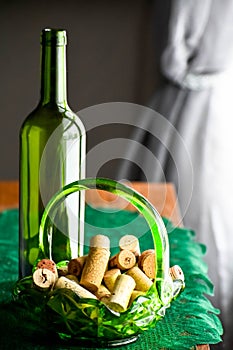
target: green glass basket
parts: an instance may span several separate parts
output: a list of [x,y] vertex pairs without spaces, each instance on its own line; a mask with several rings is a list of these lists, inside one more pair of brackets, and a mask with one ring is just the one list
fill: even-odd
[[[36,309],[44,320],[48,331],[56,333],[62,339],[67,341],[90,346],[115,346],[129,343],[135,341],[140,333],[156,325],[157,321],[165,315],[165,311],[177,294],[177,288],[169,273],[169,246],[167,232],[161,216],[145,197],[136,191],[125,185],[114,180],[103,178],[87,178],[69,184],[56,193],[46,206],[41,220],[39,236],[39,248],[40,254],[38,258],[46,258],[53,259],[52,252],[52,247],[54,243],[52,219],[57,208],[61,206],[66,197],[78,191],[97,189],[113,193],[131,203],[145,219],[149,227],[153,240],[156,259],[156,277],[151,287],[144,295],[137,297],[126,311],[120,313],[111,310],[107,305],[96,299],[78,297],[73,291],[66,289],[53,289],[43,292],[34,288],[32,276],[25,277],[18,282],[13,293],[17,299],[23,301],[27,308]],[[68,262],[54,261],[60,267]],[[182,290],[179,286],[178,291]]]

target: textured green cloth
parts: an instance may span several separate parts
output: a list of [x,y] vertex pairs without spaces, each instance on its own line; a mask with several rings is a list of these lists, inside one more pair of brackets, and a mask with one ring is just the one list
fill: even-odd
[[[204,294],[213,295],[213,286],[207,275],[207,267],[203,260],[203,256],[206,250],[204,246],[196,242],[194,232],[188,229],[173,227],[170,221],[163,219],[169,232],[170,252],[170,266],[177,264],[183,269],[186,281],[186,288],[167,310],[164,318],[158,322],[155,328],[143,333],[136,342],[117,349],[133,350],[171,350],[194,349],[196,344],[215,344],[221,341],[222,327],[218,317],[219,310],[215,309]],[[65,344],[57,343],[53,338],[53,343],[36,319],[36,309],[32,315],[11,300],[11,292],[18,273],[18,210],[10,210],[0,213],[0,260],[1,268],[0,291],[0,327],[1,331],[0,338],[0,349],[25,349],[75,349]],[[130,222],[135,223],[133,234],[147,231],[145,220],[136,213],[125,211],[112,212],[104,211],[100,212],[87,207],[86,216],[87,222],[93,226],[97,226],[98,233],[109,232],[110,228],[114,227],[113,232],[118,230],[122,235]],[[148,232],[143,235],[139,242],[146,245],[151,244],[151,236]],[[86,224],[87,235],[92,228]]]

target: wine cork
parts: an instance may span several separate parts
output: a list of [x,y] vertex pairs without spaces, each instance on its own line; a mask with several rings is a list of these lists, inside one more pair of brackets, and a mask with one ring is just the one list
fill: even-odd
[[104,235],[94,235],[90,240],[90,247],[93,248],[104,248],[108,250],[110,249],[110,241],[108,237]]
[[114,311],[118,312],[122,312],[126,311],[128,306],[131,295],[134,289],[136,284],[134,280],[131,276],[123,274],[122,274],[117,277],[113,292],[107,304],[108,307]]
[[131,304],[136,298],[140,296],[145,295],[145,292],[140,291],[136,290],[133,290],[132,294],[131,295],[129,304]]
[[[105,304],[106,307],[110,309],[108,305],[110,297],[111,296],[106,296],[102,297],[100,301],[104,304]],[[112,309],[111,311],[113,311]]]
[[120,249],[122,250],[126,249],[131,251],[136,257],[140,256],[140,247],[138,238],[133,235],[125,235],[120,239],[119,244]]
[[48,269],[44,268],[39,268],[33,272],[33,281],[36,287],[37,287],[42,290],[47,290],[53,287],[57,280],[57,274]]
[[51,271],[56,275],[58,274],[55,262],[53,260],[49,259],[44,259],[40,260],[37,264],[37,268],[40,269],[46,269]]
[[75,281],[73,282],[79,283],[77,276],[71,274],[67,274],[65,277],[70,280]]
[[80,276],[84,265],[86,260],[87,256],[81,256],[83,257],[78,257],[70,260],[68,264],[68,273],[76,276]]
[[129,250],[128,250],[124,249],[126,250],[121,250],[119,253],[112,257],[109,261],[109,265],[111,268],[116,267],[122,270],[126,270],[132,268],[136,263],[136,258],[134,254]]
[[141,291],[145,292],[149,290],[149,289],[153,284],[153,283],[144,273],[138,266],[134,266],[134,267],[127,271],[126,273],[134,279],[136,283],[136,285],[135,289]]
[[97,292],[97,291],[101,284],[104,276],[104,274],[107,268],[110,254],[110,249],[109,251],[110,243],[108,236],[98,235],[93,237],[92,238],[90,244],[90,250],[88,255],[82,272],[80,283],[82,285],[93,293]]
[[139,258],[138,263],[139,268],[145,273],[147,277],[154,279],[155,279],[156,273],[156,265],[155,254],[155,250],[151,249],[147,249],[149,250],[144,251]]
[[59,278],[61,276],[66,276],[68,273],[68,266],[60,266],[62,267],[57,267],[58,274]]
[[120,269],[116,268],[112,269],[105,272],[104,277],[104,282],[108,289],[112,292],[114,288],[115,282],[117,278],[121,273]]
[[81,298],[86,298],[97,299],[97,297],[93,294],[84,288],[74,281],[67,278],[68,277],[62,276],[57,281],[55,288],[64,288],[72,290],[73,292]]
[[102,298],[109,298],[111,296],[111,292],[103,285],[101,284],[96,293],[95,292],[96,297],[100,300],[102,300]]
[[169,273],[173,281],[176,280],[182,280],[180,281],[184,282],[184,275],[182,270],[180,266],[179,265],[175,265],[173,266],[169,269]]

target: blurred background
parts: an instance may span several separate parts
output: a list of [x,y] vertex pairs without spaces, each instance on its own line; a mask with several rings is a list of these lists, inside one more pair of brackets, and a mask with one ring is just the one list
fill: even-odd
[[[70,106],[75,112],[90,106],[106,102],[116,101],[146,104],[155,88],[157,81],[153,23],[154,3],[149,0],[126,0],[122,1],[110,0],[69,0],[65,2],[61,0],[42,0],[38,1],[20,0],[1,1],[0,21],[1,35],[0,66],[1,70],[1,114],[0,145],[1,151],[0,179],[18,179],[18,136],[20,127],[25,118],[36,106],[39,100],[40,88],[40,31],[46,27],[67,29],[68,37],[67,57],[68,81],[68,98]],[[93,130],[88,137],[88,150],[102,140],[118,134],[127,136],[131,131],[126,127],[123,131],[110,125]],[[107,164],[101,173],[112,178],[117,164]]]

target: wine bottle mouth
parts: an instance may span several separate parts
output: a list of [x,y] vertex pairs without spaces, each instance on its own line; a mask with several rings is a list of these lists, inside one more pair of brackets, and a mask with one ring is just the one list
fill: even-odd
[[41,44],[44,45],[50,46],[53,45],[59,46],[63,46],[67,44],[67,39],[66,30],[62,29],[48,28],[46,28],[42,30],[41,35]]

